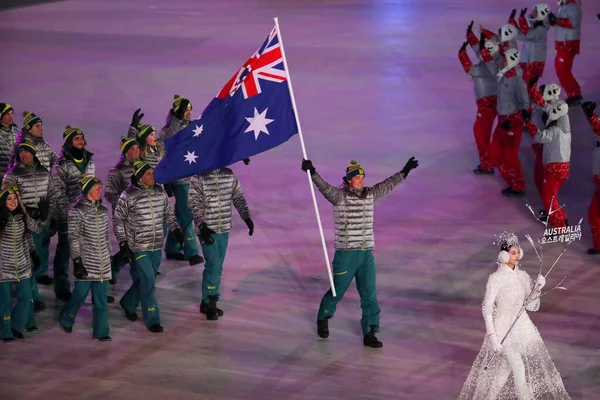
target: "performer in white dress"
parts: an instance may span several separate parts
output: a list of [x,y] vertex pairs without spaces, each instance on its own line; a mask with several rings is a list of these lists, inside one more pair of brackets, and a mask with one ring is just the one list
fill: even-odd
[[[561,378],[552,361],[537,329],[529,318],[527,311],[538,311],[540,304],[539,296],[546,279],[540,274],[534,283],[527,273],[518,267],[524,253],[515,234],[505,232],[500,235],[501,251],[498,257],[498,268],[488,279],[483,307],[483,313],[486,329],[486,337],[458,399],[490,400],[499,399],[517,399],[521,400],[540,399],[571,399],[566,391]],[[528,296],[536,284],[535,288],[526,307],[526,311],[521,314],[514,327],[503,343],[501,342],[524,305]]]

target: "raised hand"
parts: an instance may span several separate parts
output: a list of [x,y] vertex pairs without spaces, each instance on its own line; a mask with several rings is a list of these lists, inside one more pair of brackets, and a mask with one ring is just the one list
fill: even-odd
[[310,160],[303,159],[301,169],[306,172],[306,171],[310,171],[311,176],[312,175],[317,171]]
[[467,29],[466,33],[469,34],[472,32],[472,29],[474,22],[475,21],[471,21],[467,28]]
[[418,167],[418,159],[417,161],[413,155],[407,162],[401,171],[402,175],[406,178],[410,171]]
[[135,127],[133,128],[138,128],[139,125],[141,121],[144,116],[144,112],[140,114],[141,108],[139,108],[134,112],[130,126]]
[[512,9],[510,16],[509,20],[510,19],[514,19],[517,10],[516,9]]
[[587,101],[582,104],[583,111],[588,118],[591,118],[593,115],[596,108],[596,104],[595,102]]
[[527,11],[527,7],[523,9],[522,8],[520,14],[520,18],[524,18]]
[[468,44],[469,43],[465,41],[462,45],[460,49],[459,48],[459,53],[465,50]]

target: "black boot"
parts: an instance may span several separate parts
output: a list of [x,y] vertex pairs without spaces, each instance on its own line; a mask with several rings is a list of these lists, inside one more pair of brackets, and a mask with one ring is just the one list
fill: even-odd
[[2,339],[3,344],[4,343],[8,343],[16,341],[14,337],[8,337],[10,338],[6,338]]
[[100,338],[95,339],[98,340],[102,342],[110,342],[112,340],[110,336],[106,335],[108,336],[106,336]]
[[509,193],[512,192],[512,188],[513,187],[509,186],[507,187],[501,191],[501,194],[507,196],[508,196]]
[[207,305],[206,310],[206,314],[207,320],[212,320],[210,321],[218,320],[219,315],[218,312],[217,304],[218,298],[217,296],[209,296],[209,302]]
[[319,337],[324,338],[328,338],[329,334],[328,322],[328,318],[323,320],[317,320],[317,332]]
[[34,303],[34,313],[38,313],[44,310],[45,310],[46,306],[44,302],[42,301],[37,301],[35,302]]
[[581,105],[582,101],[582,96],[580,95],[576,95],[578,96],[575,96],[567,98],[565,102],[566,102],[569,107],[572,107]]
[[13,329],[12,330],[13,335],[16,340],[23,340],[25,339],[23,333],[20,332]]
[[56,299],[64,302],[68,302],[71,296],[71,292],[65,292],[67,293],[56,294]]
[[194,255],[188,260],[190,266],[198,265],[204,262],[204,258],[202,256],[198,255]]
[[[206,316],[208,304],[203,301],[202,301],[200,305],[200,313],[205,314]],[[221,309],[217,308],[217,312],[219,317],[223,316],[224,312]]]
[[183,253],[173,253],[171,254],[167,253],[166,255],[166,259],[169,260],[184,261],[185,259]]
[[34,327],[25,328],[26,332],[31,333],[38,332],[39,330],[40,329],[36,326],[32,326]]
[[600,254],[600,250],[597,250],[593,248],[591,248],[587,250],[587,254],[591,255],[595,255]]
[[109,284],[112,285],[116,285],[118,281],[118,280],[117,276],[113,273],[113,274],[110,280],[109,279]]
[[163,328],[160,324],[156,324],[149,327],[148,330],[153,333],[161,333],[165,330]]
[[502,194],[508,197],[521,197],[525,196],[525,191],[517,191],[510,187],[510,190],[505,193],[504,190]]
[[365,334],[363,340],[363,344],[366,346],[374,348],[381,348],[384,344],[378,340],[375,335],[376,329],[375,325],[370,325],[371,329],[369,333]]
[[122,298],[119,304],[124,311],[125,315],[127,319],[133,322],[138,320],[138,316],[136,312],[131,313],[127,312],[125,308],[122,303]]
[[545,210],[541,210],[539,211],[538,220],[542,222],[547,222],[548,218],[548,215],[546,211]]
[[66,327],[62,325],[60,325],[64,332],[69,333],[73,332],[72,331],[72,327]]
[[473,173],[477,175],[494,175],[495,173],[494,169],[488,170],[483,170],[481,167],[481,165],[477,165],[476,169],[473,170]]
[[53,278],[52,278],[47,275],[46,275],[39,277],[35,278],[37,283],[45,286],[52,285],[54,281]]

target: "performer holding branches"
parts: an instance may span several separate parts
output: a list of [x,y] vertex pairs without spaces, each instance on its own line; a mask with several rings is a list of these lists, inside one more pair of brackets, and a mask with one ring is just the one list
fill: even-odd
[[498,269],[490,275],[486,287],[486,292],[482,307],[486,330],[486,337],[458,399],[479,399],[483,400],[506,399],[569,399],[561,378],[552,361],[537,329],[525,311],[517,320],[509,335],[501,342],[524,305],[527,311],[538,311],[540,304],[539,295],[546,282],[544,276],[539,275],[534,283],[527,273],[519,268],[519,264],[523,257],[523,251],[515,234],[505,232],[499,235],[501,250],[498,256]]

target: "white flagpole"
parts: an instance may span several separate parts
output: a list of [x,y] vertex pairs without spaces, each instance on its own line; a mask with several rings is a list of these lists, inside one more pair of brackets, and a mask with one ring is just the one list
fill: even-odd
[[[283,40],[278,22],[278,18],[274,18],[276,27],[284,65],[287,77],[287,83],[291,98],[295,118],[298,129],[298,133],[300,140],[304,159],[308,159],[297,109],[289,71],[283,44]],[[311,176],[310,171],[307,171],[307,174],[312,197],[315,210],[325,258],[328,275],[333,296],[336,297],[336,293],[329,259],[319,211],[314,188]]]

